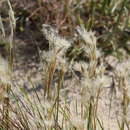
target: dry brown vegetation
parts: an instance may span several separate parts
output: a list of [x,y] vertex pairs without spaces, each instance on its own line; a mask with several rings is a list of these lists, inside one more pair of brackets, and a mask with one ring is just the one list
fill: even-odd
[[40,0],[36,1],[30,0],[1,0],[0,3],[0,130],[82,130],[130,130],[130,54],[130,4],[129,0],[99,0],[61,0]]

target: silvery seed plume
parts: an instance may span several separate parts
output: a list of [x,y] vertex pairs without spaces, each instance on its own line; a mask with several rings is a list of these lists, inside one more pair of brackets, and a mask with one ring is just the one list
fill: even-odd
[[92,76],[94,75],[97,63],[97,57],[99,56],[99,52],[97,53],[96,45],[97,39],[95,36],[94,32],[90,31],[88,32],[85,28],[81,26],[82,27],[77,27],[77,30],[79,37],[84,43],[82,46],[84,50],[90,61],[89,66],[89,70],[88,68],[89,72],[89,75]]
[[54,52],[50,50],[51,51],[41,51],[41,53],[40,54],[43,61],[44,62],[45,60],[46,63],[50,63],[52,61],[52,57],[54,57]]
[[130,81],[129,83],[130,79],[130,64],[129,60],[127,61],[126,61],[123,63],[117,64],[115,71],[116,77],[118,80],[118,87],[121,89],[128,89],[128,93],[130,90],[129,85],[130,87]]
[[43,53],[44,53],[42,56],[42,58],[47,60],[47,63],[49,60],[49,63],[52,59],[53,58],[55,57],[58,65],[58,67],[61,67],[59,66],[63,64],[67,67],[64,68],[68,67],[66,60],[66,59],[65,55],[67,50],[71,45],[71,41],[67,40],[64,38],[59,36],[58,34],[58,30],[55,29],[49,25],[43,24],[42,29],[43,34],[45,37],[49,42],[49,51],[47,52],[44,51]]
[[82,45],[84,49],[84,51],[88,54],[91,59],[95,60],[97,58],[96,55],[96,44],[97,40],[95,36],[94,32],[90,31],[88,32],[85,28],[81,26],[82,27],[77,27],[77,31],[79,35],[79,38],[84,41],[84,44]]
[[63,38],[58,35],[58,31],[50,26],[45,24],[43,24],[42,28],[43,26],[42,31],[47,40],[49,41],[49,45],[50,49],[57,49],[55,50],[63,49],[61,51],[65,52],[70,46],[72,44],[64,38]]
[[78,25],[77,30],[77,31],[80,36],[85,42],[86,45],[96,47],[96,42],[97,40],[95,36],[94,32],[90,31],[88,32],[83,26],[79,27]]

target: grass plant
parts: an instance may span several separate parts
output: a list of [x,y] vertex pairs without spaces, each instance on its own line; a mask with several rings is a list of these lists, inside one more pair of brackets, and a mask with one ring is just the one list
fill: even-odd
[[[120,92],[120,100],[121,104],[120,116],[115,117],[117,122],[117,127],[108,129],[113,130],[123,130],[130,129],[129,119],[128,116],[130,97],[128,92],[130,88],[129,79],[130,75],[129,70],[130,63],[122,64],[121,63],[115,68],[105,61],[105,56],[110,55],[118,54],[118,48],[127,48],[126,44],[129,40],[128,37],[123,37],[130,34],[126,34],[125,29],[129,29],[130,22],[129,17],[130,2],[127,0],[103,0],[99,1],[89,0],[72,0],[70,1],[66,0],[60,1],[54,0],[54,6],[52,1],[46,1],[38,0],[36,8],[32,13],[28,9],[29,14],[28,18],[37,18],[39,23],[37,25],[38,29],[42,26],[41,32],[48,42],[49,48],[46,50],[42,50],[38,47],[39,55],[42,66],[42,74],[43,78],[42,82],[44,86],[40,93],[34,90],[34,94],[30,95],[27,90],[23,88],[23,86],[17,85],[12,81],[13,67],[13,54],[15,53],[13,40],[16,27],[19,21],[16,22],[15,13],[12,8],[13,4],[8,0],[2,0],[0,3],[0,7],[3,5],[4,12],[0,11],[0,64],[4,63],[3,67],[7,69],[0,68],[0,94],[3,94],[0,97],[0,130],[105,130],[108,128],[102,119],[103,113],[107,115],[110,120],[112,105],[118,96],[117,92]],[[108,111],[103,112],[100,106],[102,104],[103,94],[107,95],[107,91],[108,87],[110,91],[111,97]],[[30,76],[28,80],[32,88],[37,87],[33,83]],[[112,68],[111,72],[112,76],[107,76],[108,66]],[[48,17],[42,13],[46,6]],[[66,78],[70,74],[71,76],[68,83]],[[7,19],[3,18],[3,12],[6,17]],[[46,22],[43,22],[45,18],[48,18]],[[6,58],[2,55],[6,52],[6,56]],[[55,27],[51,25],[55,23]],[[16,87],[17,91],[13,88]],[[4,8],[5,5],[8,8]],[[70,35],[68,39],[66,37]],[[61,8],[59,8],[61,4]],[[121,42],[125,40],[125,42]]]

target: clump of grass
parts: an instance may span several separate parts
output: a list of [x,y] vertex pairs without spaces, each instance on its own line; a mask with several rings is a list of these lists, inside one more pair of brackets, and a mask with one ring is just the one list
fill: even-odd
[[128,80],[129,76],[128,75],[129,67],[129,63],[126,62],[125,64],[121,64],[117,66],[116,75],[116,77],[118,81],[118,89],[120,89],[120,91],[122,94],[121,98],[122,108],[122,118],[120,122],[118,120],[119,128],[120,130],[129,129],[130,129],[129,126],[128,119],[127,114],[128,116],[127,112],[128,114],[128,107],[130,102],[129,99],[129,93],[128,95],[129,90],[128,89],[129,85]]
[[[66,66],[68,65],[67,60],[65,53],[71,45],[68,41],[62,38],[57,34],[53,32],[53,28],[50,27],[50,30],[46,30],[47,25],[43,25],[43,32],[49,41],[50,47],[49,52],[53,51],[52,56],[44,55],[49,53],[44,51],[42,58],[47,57],[47,62],[42,61],[47,71],[43,69],[46,73],[45,82],[44,81],[45,87],[41,97],[36,91],[32,102],[31,98],[26,92],[26,90],[20,92],[25,95],[25,99],[22,100],[22,103],[18,102],[18,106],[19,110],[17,108],[16,116],[17,120],[23,128],[32,129],[96,129],[98,128],[103,129],[103,126],[99,119],[97,114],[98,104],[98,99],[103,86],[104,86],[103,82],[105,82],[102,77],[96,76],[97,72],[96,68],[91,65],[91,62],[93,62],[93,56],[91,53],[97,55],[96,46],[96,38],[92,32],[88,32],[81,27],[78,28],[79,33],[79,37],[84,41],[81,36],[85,37],[86,34],[87,38],[86,43],[82,43],[82,47],[87,46],[91,51],[86,51],[87,55],[90,59],[90,65],[84,61],[85,66],[80,65],[84,71],[84,78],[82,79],[82,83],[79,87],[80,93],[76,93],[77,97],[72,96],[73,100],[68,99],[62,96],[62,91],[66,91],[64,87],[66,73],[67,71]],[[53,81],[55,78],[54,74],[58,73],[57,78],[59,79],[53,85]],[[95,69],[93,73],[89,70],[92,66],[94,70]],[[61,57],[65,62],[60,62]],[[71,71],[73,66],[69,66],[69,68]],[[103,71],[99,72],[103,76]],[[96,55],[94,60],[96,61]],[[99,83],[96,85],[97,81]],[[72,63],[75,64],[75,62]],[[58,70],[58,72],[55,71]]]
[[[64,1],[65,11],[66,16],[64,21],[55,21],[58,23],[65,23],[65,20],[71,18],[73,13],[74,15],[76,11],[81,11],[83,6],[83,12],[85,12],[84,8],[89,7],[87,11],[91,11],[91,13],[88,21],[86,24],[81,17],[82,16],[78,16],[78,20],[74,21],[84,24],[76,28],[76,37],[71,38],[71,41],[63,37],[59,36],[58,30],[47,24],[43,24],[42,28],[42,32],[44,36],[49,42],[49,51],[43,51],[39,50],[39,54],[41,61],[43,69],[43,84],[44,88],[40,92],[34,91],[33,95],[29,95],[27,91],[21,86],[15,86],[15,83],[11,83],[19,90],[16,93],[12,87],[5,91],[11,96],[4,97],[4,103],[3,108],[0,112],[3,120],[0,125],[1,129],[10,130],[14,129],[29,130],[47,129],[50,130],[54,129],[56,130],[60,129],[67,130],[65,129],[90,130],[98,130],[96,129],[106,130],[102,120],[101,120],[98,112],[103,90],[110,86],[112,82],[108,75],[106,77],[106,66],[103,60],[102,52],[99,51],[97,47],[98,43],[101,39],[98,41],[95,33],[91,29],[95,27],[97,22],[101,22],[102,17],[104,16],[107,18],[108,15],[113,14],[117,16],[117,19],[113,22],[117,24],[115,28],[111,27],[113,31],[109,32],[106,24],[102,25],[106,27],[105,31],[107,32],[104,36],[102,33],[102,37],[107,41],[115,43],[112,39],[109,39],[107,33],[116,36],[116,30],[122,22],[120,22],[124,9],[126,6],[127,0],[116,3],[114,0],[110,2],[105,0],[100,2],[96,5],[95,1],[88,1],[88,3],[85,1],[72,1],[68,3]],[[126,117],[129,103],[129,96],[127,92],[128,86],[127,79],[128,75],[118,69],[115,74],[119,87],[122,91],[122,103],[123,103],[122,107],[123,115],[121,120],[122,121],[118,120],[119,129],[123,130],[127,127],[129,130],[129,125]],[[13,11],[10,2],[7,0],[7,4],[9,8],[9,23],[11,31],[9,37],[9,53],[10,58],[9,62],[12,66],[12,60],[13,38],[15,26],[15,20]],[[6,34],[2,20],[0,16],[0,25],[3,39],[5,38]],[[66,77],[69,72],[72,78],[69,82],[69,85],[66,86]],[[96,11],[101,11],[100,21],[96,21],[97,17],[99,13],[97,15]],[[29,76],[27,81],[31,84],[32,88],[36,87],[31,80]],[[77,62],[76,59],[84,54],[85,58],[82,62],[80,59]],[[42,13],[42,1],[39,0],[39,9]],[[68,49],[72,55],[71,59],[67,54]],[[81,76],[75,74],[77,69]],[[118,6],[121,6],[119,13],[118,12]],[[71,4],[76,7],[71,9]],[[68,26],[72,26],[71,25],[70,21]],[[113,26],[111,22],[109,26]],[[41,21],[42,19],[41,15],[40,17]],[[8,73],[7,76],[11,76]],[[72,13],[67,13],[70,11]],[[14,105],[12,102],[13,99]]]
[[[11,111],[12,118],[7,118],[11,121],[15,119],[14,124],[9,123],[13,128],[30,129],[30,130],[37,129],[81,129],[81,130],[85,129],[89,130],[93,129],[101,129],[101,130],[105,129],[104,125],[100,119],[98,112],[99,106],[100,96],[102,92],[106,87],[110,86],[111,82],[110,79],[105,76],[105,65],[102,63],[98,65],[98,60],[100,57],[99,53],[96,48],[97,40],[93,32],[91,31],[89,32],[82,27],[78,27],[78,39],[80,42],[80,46],[85,53],[89,60],[89,61],[80,62],[73,61],[72,63],[73,65],[68,67],[68,62],[66,55],[67,49],[71,48],[74,43],[70,43],[68,40],[64,39],[57,34],[51,27],[47,25],[43,25],[43,32],[46,37],[49,41],[49,51],[39,52],[42,56],[43,60],[41,60],[43,66],[43,70],[45,81],[45,86],[44,90],[41,90],[41,96],[35,90],[34,95],[30,95],[22,88],[20,92],[24,97],[19,98],[13,90],[11,90],[13,95],[15,99],[16,105],[12,106],[11,104]],[[83,75],[80,81],[80,84],[75,86],[75,90],[78,89],[78,92],[75,93],[68,88],[73,86],[68,86],[64,88],[66,72],[70,69],[73,73],[72,72],[72,76],[74,76],[75,70],[75,64],[78,64],[79,68],[83,74]],[[67,94],[64,98],[63,94],[66,90],[67,88],[72,95],[71,97],[72,99],[67,98]],[[58,80],[53,85],[53,81],[55,80],[55,74],[57,73],[56,77]],[[124,123],[121,123],[120,129],[124,129]],[[35,86],[29,78],[28,80],[35,89]],[[122,111],[126,112],[125,106]],[[61,57],[64,62],[60,62]],[[46,30],[46,27],[49,27],[49,30]],[[61,39],[62,44],[59,43]],[[68,69],[65,69],[67,65]],[[51,54],[51,56],[46,54]],[[124,122],[124,118],[122,121]],[[121,81],[121,79],[118,80]],[[125,99],[127,98],[122,98]],[[120,122],[119,125],[120,127]]]
[[[9,127],[10,121],[10,109],[9,111],[10,106],[10,102],[9,95],[11,87],[11,67],[13,62],[12,61],[12,51],[13,47],[12,42],[13,44],[13,39],[15,27],[16,24],[15,23],[14,13],[13,11],[9,0],[5,0],[0,4],[5,4],[8,8],[8,14],[10,27],[8,31],[10,32],[9,37],[7,31],[5,31],[5,25],[3,23],[2,18],[0,13],[0,29],[1,33],[0,42],[1,47],[0,52],[0,84],[1,94],[1,99],[2,99],[0,104],[2,105],[2,112],[1,114],[3,122],[2,120],[1,125],[2,123],[1,127],[4,129],[8,130],[10,126]],[[3,100],[3,104],[2,102]]]

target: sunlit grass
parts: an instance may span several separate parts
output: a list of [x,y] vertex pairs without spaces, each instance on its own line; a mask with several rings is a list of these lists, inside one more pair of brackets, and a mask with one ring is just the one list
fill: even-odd
[[[22,85],[17,85],[12,81],[13,67],[13,53],[16,53],[13,50],[14,46],[13,42],[16,25],[16,19],[11,4],[9,0],[3,0],[0,4],[0,6],[6,4],[7,15],[8,19],[7,22],[9,26],[9,32],[6,30],[4,18],[0,15],[0,63],[4,63],[0,65],[0,106],[0,130],[47,130],[105,130],[106,127],[99,112],[102,95],[107,91],[106,88],[111,90],[110,97],[109,113],[105,113],[109,119],[111,115],[112,103],[117,92],[120,91],[121,95],[120,101],[122,104],[120,118],[116,117],[117,125],[117,129],[122,130],[129,129],[128,108],[130,100],[128,91],[129,87],[129,69],[130,64],[123,64],[116,66],[117,68],[112,67],[112,80],[107,74],[106,76],[107,68],[105,57],[106,53],[110,55],[117,53],[118,47],[123,47],[120,42],[125,40],[124,45],[129,40],[127,34],[125,34],[125,29],[128,29],[130,23],[128,15],[129,13],[129,1],[127,0],[112,1],[106,0],[96,1],[92,0],[84,1],[71,1],[65,0],[61,2],[55,1],[54,3],[55,7],[49,3],[47,4],[55,8],[54,14],[50,8],[49,20],[47,24],[43,24],[44,19],[44,15],[42,14],[45,4],[42,0],[38,0],[38,6],[39,14],[36,9],[29,17],[40,16],[40,20],[39,23],[42,27],[41,31],[48,42],[49,46],[49,50],[41,50],[38,48],[40,60],[43,66],[42,74],[43,78],[43,88],[39,93],[34,89],[34,93],[32,95],[28,93],[26,89],[24,89]],[[68,41],[63,34],[60,37],[60,31],[67,32],[68,27],[68,33],[70,36]],[[33,89],[36,87],[31,80],[31,77],[28,77],[28,81]],[[66,87],[66,78],[67,74],[72,75]],[[51,21],[56,24],[56,28],[51,26]],[[81,74],[80,78],[76,74],[77,69]],[[59,11],[59,3],[61,4],[63,9]],[[61,14],[61,11],[64,15],[64,20]],[[56,15],[53,20],[52,15]],[[81,60],[83,56],[85,59]],[[16,86],[17,91],[14,90]]]

